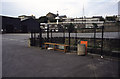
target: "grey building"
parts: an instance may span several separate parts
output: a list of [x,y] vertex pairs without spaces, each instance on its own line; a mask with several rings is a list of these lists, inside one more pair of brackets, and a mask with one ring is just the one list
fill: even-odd
[[40,28],[40,23],[35,20],[36,19],[30,18],[22,21],[21,22],[21,28],[22,32],[26,33],[29,32],[39,32]]
[[2,29],[1,29],[3,33],[13,33],[20,32],[20,19],[19,18],[15,18],[6,16],[0,16],[0,17],[2,20]]
[[31,15],[31,16],[22,15],[17,17],[21,19],[21,21],[32,18],[35,19],[35,16]]

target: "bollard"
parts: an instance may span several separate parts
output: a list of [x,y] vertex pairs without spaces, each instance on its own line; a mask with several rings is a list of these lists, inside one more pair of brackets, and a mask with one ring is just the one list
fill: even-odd
[[86,48],[85,44],[78,44],[77,47],[77,55],[85,55],[86,49]]
[[28,47],[32,46],[30,44],[30,39],[28,39]]

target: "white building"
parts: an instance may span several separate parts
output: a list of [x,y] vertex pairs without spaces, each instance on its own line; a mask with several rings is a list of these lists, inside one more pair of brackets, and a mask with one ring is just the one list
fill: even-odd
[[84,18],[63,18],[63,24],[67,23],[65,24],[69,23],[78,24],[84,24],[85,26],[85,28],[92,28],[93,27],[93,23],[95,23],[99,26],[97,27],[103,26],[104,22],[105,21],[100,21],[100,18],[86,17]]
[[[73,23],[71,24],[75,24],[75,28],[81,27],[79,28],[93,28],[93,23],[95,23],[99,26],[97,27],[103,26],[104,22],[105,21],[101,21],[100,18],[87,17],[85,18],[61,18],[64,20],[61,22],[51,22],[47,23],[48,26],[49,24],[51,28],[52,25],[54,28],[59,28],[58,24],[59,25],[63,25]],[[46,25],[46,24],[42,23],[41,24],[43,27],[43,24],[45,29]],[[56,26],[57,26],[58,27],[56,27]]]
[[21,19],[21,21],[28,19],[33,18],[35,19],[35,16],[31,15],[31,16],[22,15],[17,17]]

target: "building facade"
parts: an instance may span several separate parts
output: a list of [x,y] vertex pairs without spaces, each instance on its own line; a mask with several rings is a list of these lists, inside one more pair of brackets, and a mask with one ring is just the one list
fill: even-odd
[[104,21],[100,21],[100,19],[98,18],[87,17],[83,18],[62,18],[64,19],[63,24],[67,23],[66,24],[68,23],[72,23],[78,25],[78,26],[82,25],[84,25],[80,27],[85,28],[93,28],[93,23],[95,23],[99,26],[97,27],[103,26]]
[[[65,17],[67,18],[62,18],[62,22],[57,22],[59,23],[55,22],[50,22],[46,24],[49,25],[51,28],[51,25],[53,29],[53,26],[55,30],[56,29],[60,27],[63,27],[61,29],[65,28],[64,27],[64,25],[69,24],[71,23],[75,25],[75,28],[93,28],[93,26],[94,28],[93,23],[96,23],[98,26],[99,27],[103,26],[104,22],[105,21],[101,21],[100,18],[95,17],[97,18],[93,17],[95,18],[91,17],[79,18],[69,18]],[[45,27],[46,23],[44,26],[44,23],[41,23],[41,27],[42,25],[45,29],[46,25]]]
[[21,21],[21,29],[23,33],[34,32],[39,32],[40,30],[40,23],[35,20],[36,19],[31,18]]
[[0,16],[2,19],[2,32],[5,33],[13,33],[20,32],[20,23],[21,23],[19,18],[15,18],[6,16]]
[[31,15],[31,16],[22,15],[17,17],[20,18],[21,21],[32,18],[35,19],[35,16]]

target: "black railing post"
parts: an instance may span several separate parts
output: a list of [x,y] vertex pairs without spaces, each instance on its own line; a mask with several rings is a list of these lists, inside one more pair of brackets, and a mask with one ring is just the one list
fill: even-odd
[[77,30],[76,28],[75,37],[76,41],[75,42],[76,47],[77,45]]
[[42,29],[40,27],[39,36],[39,47],[42,47],[42,40],[43,42],[42,37]]
[[69,52],[70,50],[70,31],[69,33]]
[[47,25],[47,42],[49,42],[49,25]]
[[75,50],[77,51],[77,30],[76,28],[75,37],[75,47],[76,45],[75,49],[76,48]]
[[36,34],[34,30],[34,46],[36,46]]
[[101,44],[101,58],[103,58],[103,55],[102,57],[103,53],[103,42],[104,30],[104,26],[102,26],[102,33]]
[[98,27],[96,23],[93,23],[94,29],[94,54],[96,51],[96,31],[97,27]]
[[33,46],[35,46],[35,42],[34,31],[33,32]]
[[94,27],[94,54],[96,51],[96,27]]
[[32,47],[33,45],[33,32],[31,32],[30,44]]
[[52,42],[52,28],[51,30],[51,44]]
[[65,42],[65,30],[63,28],[63,45]]

